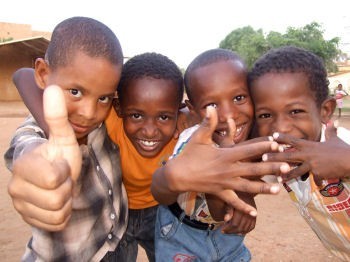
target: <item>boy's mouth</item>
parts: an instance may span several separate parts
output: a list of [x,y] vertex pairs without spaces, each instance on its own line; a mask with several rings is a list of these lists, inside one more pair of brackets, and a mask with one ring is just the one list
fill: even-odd
[[159,142],[144,140],[140,140],[140,144],[141,142],[144,146],[149,147],[151,147],[157,144],[158,142],[159,144]]
[[[237,127],[235,131],[234,137],[232,142],[237,143],[241,141],[241,135],[244,129],[244,125],[240,125],[242,126]],[[229,131],[226,129],[220,129],[216,130],[215,129],[215,134],[222,139],[223,138],[227,137],[229,135]]]
[[160,142],[159,141],[155,141],[149,140],[138,139],[137,142],[143,150],[147,151],[151,151],[155,149],[159,144]]

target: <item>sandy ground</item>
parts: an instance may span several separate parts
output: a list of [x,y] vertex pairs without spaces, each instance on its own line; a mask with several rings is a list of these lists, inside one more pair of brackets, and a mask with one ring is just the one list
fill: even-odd
[[[318,239],[299,215],[285,191],[282,191],[279,195],[273,196],[261,195],[256,197],[257,204],[259,213],[256,228],[246,236],[246,244],[249,248],[253,256],[252,261],[318,261],[322,262],[329,261],[339,261],[326,250]],[[24,223],[14,209],[10,198],[7,193],[7,186],[10,175],[4,164],[3,155],[8,146],[11,137],[15,129],[22,121],[27,111],[21,103],[0,103],[0,153],[1,157],[0,168],[0,247],[1,261],[19,261],[27,241],[30,236],[30,231],[29,226]],[[343,117],[340,123],[349,128],[350,118]],[[147,261],[145,254],[141,249],[138,257],[138,261]]]

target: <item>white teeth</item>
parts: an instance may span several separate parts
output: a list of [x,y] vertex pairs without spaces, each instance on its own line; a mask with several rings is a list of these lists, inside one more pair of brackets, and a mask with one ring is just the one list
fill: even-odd
[[150,147],[155,145],[157,142],[151,141],[141,140],[141,143],[146,146],[150,146]]
[[220,136],[226,136],[227,132],[225,131],[219,131]]

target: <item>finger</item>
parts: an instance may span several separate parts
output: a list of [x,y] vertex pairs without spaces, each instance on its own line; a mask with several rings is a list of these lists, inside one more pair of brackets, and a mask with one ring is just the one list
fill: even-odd
[[242,143],[237,144],[233,147],[232,148],[224,149],[222,150],[228,150],[232,152],[225,157],[229,157],[233,160],[231,161],[244,160],[248,160],[260,158],[261,160],[261,156],[265,153],[268,153],[274,151],[276,151],[278,145],[276,142],[272,141],[260,141],[262,142],[251,143],[243,145],[239,145]]
[[[289,145],[294,148],[299,148],[304,144],[302,143],[308,140],[306,140],[300,139],[286,134],[275,132],[272,137],[273,137],[274,141],[278,142],[280,144],[285,144]],[[284,151],[284,146],[283,149]]]
[[257,214],[257,209],[252,206],[246,203],[245,201],[241,200],[233,190],[226,190],[217,194],[216,195],[228,205],[232,208],[236,210],[238,210],[245,214],[247,214],[255,217]]
[[26,218],[22,217],[24,221],[28,224],[38,228],[40,228],[46,231],[52,232],[56,232],[61,231],[65,228],[70,218],[69,216],[66,221],[64,223],[56,225],[46,224],[39,221],[35,219],[31,218]]
[[265,162],[284,162],[293,163],[296,165],[304,161],[304,159],[308,159],[307,154],[307,152],[301,151],[285,151],[287,152],[275,153],[267,153],[262,156],[262,160]]
[[218,122],[218,118],[216,109],[215,108],[211,106],[207,106],[206,109],[206,115],[199,127],[193,134],[189,143],[210,144],[214,144],[212,140],[212,136],[214,132]]
[[300,177],[301,176],[307,173],[312,170],[311,169],[310,166],[305,162],[298,166],[296,167],[289,172],[289,173],[282,175],[283,182],[285,182],[294,178]]
[[[59,188],[62,184],[66,182],[69,177],[69,167],[66,161],[62,160],[56,161],[54,165],[41,156],[41,154],[36,153],[32,154],[25,154],[21,156],[14,162],[13,169],[13,175],[11,178],[12,183],[9,183],[9,188],[15,190],[18,186],[18,190],[21,194],[27,191],[21,188],[26,184],[31,184],[36,187],[48,190],[53,190]],[[28,193],[29,198],[32,194]]]
[[326,140],[329,140],[330,138],[337,137],[337,128],[339,124],[337,119],[336,121],[335,119],[334,123],[333,121],[329,121],[326,126],[325,135]]
[[227,222],[232,219],[234,213],[234,209],[230,206],[226,205],[225,208],[226,213],[224,217],[224,221]]
[[259,137],[251,139],[246,140],[241,142],[238,144],[237,145],[237,146],[241,146],[245,145],[252,144],[265,141],[265,142],[268,141],[272,141],[270,142],[274,141],[273,137],[271,136],[262,136],[264,137]]
[[13,177],[10,181],[8,188],[8,192],[12,199],[18,203],[18,206],[21,202],[26,203],[30,203],[36,207],[52,211],[62,209],[71,198],[72,194],[72,183],[71,179],[67,179],[65,183],[61,184],[61,186],[54,190],[48,190],[37,187],[32,184],[19,179],[17,177]]
[[[232,178],[237,176],[239,173],[241,178],[246,177],[261,177],[267,175],[273,175],[278,176],[290,172],[290,167],[287,163],[279,162],[261,162],[257,163],[245,162],[240,162],[240,165],[235,165],[235,170],[233,171]],[[247,181],[252,184],[256,183],[260,183],[262,182],[254,181]],[[246,191],[239,190],[239,191],[246,192]],[[251,192],[249,193],[253,193],[255,192]]]
[[71,171],[71,175],[74,181],[77,179],[80,173],[81,165],[81,153],[76,138],[75,134],[70,124],[69,125],[67,110],[63,93],[60,87],[53,84],[45,89],[43,98],[44,104],[44,110],[45,120],[49,128],[49,142],[47,150],[47,156],[49,160],[51,160],[62,157],[68,161]]
[[35,226],[45,230],[52,231],[59,231],[65,228],[71,216],[72,202],[73,201],[69,201],[61,210],[53,211],[44,210],[30,204],[29,203],[17,205],[14,201],[14,206],[19,213],[21,214],[24,221],[33,226]]
[[222,232],[227,234],[228,233],[241,234],[245,232],[242,232],[242,226],[243,220],[242,222],[243,213],[239,211],[236,210],[231,220],[224,224],[224,225],[222,228]]
[[240,179],[232,179],[231,184],[229,184],[229,188],[233,190],[247,193],[256,194],[275,194],[279,193],[280,189],[280,185],[276,183],[267,183],[263,181],[259,180],[260,181],[255,181],[242,178],[238,178]]
[[231,118],[230,117],[227,121],[228,127],[228,133],[226,138],[221,141],[220,146],[221,148],[230,147],[234,145],[234,137],[236,132],[236,128],[235,121]]

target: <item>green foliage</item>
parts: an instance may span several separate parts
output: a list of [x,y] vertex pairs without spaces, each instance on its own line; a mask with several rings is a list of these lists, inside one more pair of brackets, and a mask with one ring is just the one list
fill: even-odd
[[8,38],[0,38],[0,43],[11,41],[14,39],[11,37]]
[[319,23],[313,22],[300,28],[288,27],[286,33],[284,34],[272,31],[265,35],[261,29],[256,31],[250,26],[248,26],[234,30],[229,34],[220,43],[220,48],[230,49],[235,51],[243,57],[250,68],[253,65],[254,61],[270,49],[288,45],[291,45],[304,48],[311,51],[323,59],[329,72],[337,72],[337,67],[334,61],[343,54],[338,48],[338,46],[340,39],[337,37],[327,41],[323,36],[324,31]]

